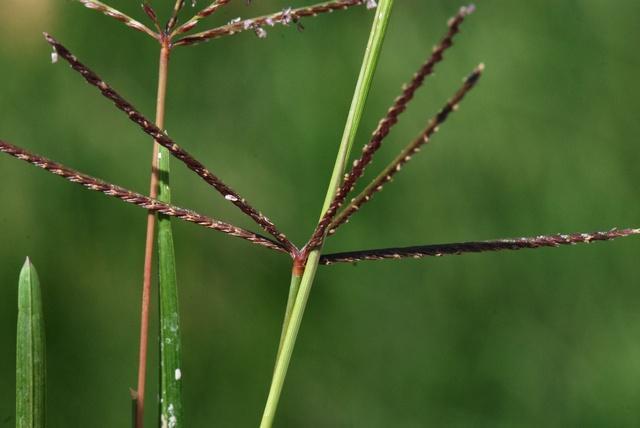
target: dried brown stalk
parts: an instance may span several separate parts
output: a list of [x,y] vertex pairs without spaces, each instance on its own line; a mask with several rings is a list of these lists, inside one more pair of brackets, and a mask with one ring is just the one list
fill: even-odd
[[236,192],[211,172],[200,162],[180,146],[154,124],[138,111],[95,73],[77,59],[71,52],[51,36],[45,33],[45,38],[53,47],[59,56],[66,60],[74,70],[80,73],[89,84],[98,88],[103,95],[110,100],[147,134],[154,138],[156,142],[169,150],[173,156],[180,160],[206,182],[212,186],[228,200],[250,217],[267,232],[273,236],[292,254],[296,252],[295,247],[283,233],[278,230],[271,220],[258,211]]
[[250,30],[257,32],[258,36],[263,37],[267,35],[263,27],[268,26],[275,26],[276,24],[287,25],[297,22],[302,18],[307,17],[313,17],[320,14],[332,12],[336,10],[340,10],[359,5],[368,4],[367,0],[337,0],[311,6],[298,8],[297,9],[287,8],[282,11],[275,13],[254,18],[242,20],[234,20],[226,25],[191,35],[180,39],[173,43],[173,46],[182,46],[195,44]]
[[439,112],[436,116],[431,119],[427,127],[417,138],[404,148],[396,158],[357,196],[351,200],[349,206],[339,213],[331,223],[329,227],[329,235],[333,234],[339,226],[347,222],[352,214],[361,208],[361,206],[370,200],[374,194],[382,190],[383,185],[391,181],[394,175],[400,171],[403,166],[411,160],[412,156],[419,152],[422,146],[429,143],[433,134],[437,131],[439,127],[447,118],[449,114],[457,110],[458,105],[469,91],[473,88],[480,77],[484,67],[481,63],[466,79],[463,85]]
[[32,153],[7,142],[0,140],[0,151],[5,153],[62,177],[69,181],[79,184],[88,189],[93,190],[154,212],[177,218],[236,237],[244,239],[254,244],[284,253],[288,252],[284,246],[268,238],[219,220],[202,215],[190,210],[167,204],[118,186],[103,181],[94,177],[84,174],[41,156]]
[[160,40],[160,35],[138,21],[119,11],[97,0],[77,0],[80,2],[87,8],[98,11],[123,23],[127,26],[147,34],[157,40]]
[[614,229],[604,232],[580,233],[565,235],[565,234],[486,241],[443,244],[370,250],[347,252],[323,255],[320,264],[327,265],[338,263],[351,263],[366,260],[377,260],[410,258],[437,257],[445,255],[462,255],[460,254],[510,250],[531,249],[545,247],[558,247],[564,245],[574,245],[580,243],[589,243],[597,241],[605,241],[640,234],[640,229]]

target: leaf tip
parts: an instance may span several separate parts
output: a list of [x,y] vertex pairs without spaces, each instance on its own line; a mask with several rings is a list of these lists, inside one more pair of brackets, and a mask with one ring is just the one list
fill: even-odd
[[32,263],[30,258],[27,256],[25,259],[25,261],[22,268],[22,271],[25,271],[29,269],[33,268],[33,263]]

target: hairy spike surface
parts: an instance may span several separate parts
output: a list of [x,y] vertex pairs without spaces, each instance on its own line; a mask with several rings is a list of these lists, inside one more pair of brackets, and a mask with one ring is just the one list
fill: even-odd
[[213,14],[220,8],[231,2],[231,0],[214,0],[210,5],[206,7],[201,10],[190,19],[175,30],[173,32],[171,36],[173,37],[177,35],[186,33],[192,29],[197,25],[199,21]]
[[88,8],[102,13],[123,23],[127,26],[147,34],[157,40],[160,40],[160,35],[153,31],[143,24],[138,21],[119,11],[97,0],[77,0]]
[[459,28],[466,16],[473,12],[473,6],[462,7],[459,11],[448,23],[448,31],[440,42],[433,49],[431,56],[414,75],[410,83],[404,86],[400,95],[396,99],[376,128],[369,142],[363,149],[361,157],[355,161],[350,172],[346,174],[343,182],[336,195],[332,204],[321,219],[306,248],[312,249],[320,245],[338,210],[342,205],[347,195],[353,188],[358,179],[363,175],[365,169],[372,160],[373,156],[380,147],[392,128],[398,121],[398,117],[405,111],[408,104],[413,98],[416,92],[422,85],[426,77],[433,73],[435,65],[443,59],[443,54],[453,43],[453,37],[459,32]]
[[368,5],[372,2],[365,0],[336,0],[311,6],[298,8],[297,9],[287,8],[279,12],[250,19],[240,20],[241,19],[234,20],[223,26],[191,35],[178,40],[172,46],[178,46],[191,45],[211,40],[249,30],[256,32],[260,38],[267,35],[263,27],[270,26],[275,26],[276,24],[287,25],[299,22],[300,19],[306,17],[314,17],[320,14],[329,13],[337,10],[341,10],[360,5]]
[[282,232],[278,230],[271,220],[258,211],[236,192],[211,172],[200,162],[183,149],[164,132],[138,111],[95,73],[82,63],[66,48],[51,36],[45,33],[45,38],[53,47],[59,56],[65,59],[75,71],[81,74],[88,83],[98,88],[103,95],[110,100],[146,133],[161,145],[169,150],[173,156],[180,160],[206,182],[212,186],[229,201],[250,217],[259,225],[292,253],[295,253],[295,247]]
[[53,161],[30,152],[4,141],[0,140],[0,151],[62,177],[69,181],[79,184],[88,189],[100,192],[106,195],[114,197],[123,201],[146,209],[155,212],[178,218],[204,227],[222,232],[229,235],[244,239],[258,245],[274,250],[287,253],[288,251],[283,245],[264,237],[244,229],[235,226],[194,212],[190,210],[163,203],[127,189],[111,184],[72,169]]
[[402,168],[405,164],[409,162],[422,146],[429,143],[433,135],[452,112],[456,111],[459,104],[465,96],[475,85],[481,76],[485,65],[481,64],[464,80],[464,84],[439,112],[439,113],[430,120],[428,125],[419,137],[406,146],[394,160],[357,196],[351,200],[349,206],[339,213],[329,226],[329,235],[334,234],[338,227],[348,221],[351,215],[360,209],[362,205],[370,201],[374,194],[382,190],[383,186],[390,181]]
[[326,265],[337,263],[351,263],[366,260],[377,260],[411,258],[436,257],[446,255],[459,255],[468,253],[491,252],[495,251],[529,249],[548,247],[558,247],[564,245],[573,245],[581,243],[589,243],[597,241],[606,241],[640,234],[640,229],[614,229],[604,232],[564,234],[487,241],[471,242],[392,248],[379,249],[329,254],[322,256],[320,263]]

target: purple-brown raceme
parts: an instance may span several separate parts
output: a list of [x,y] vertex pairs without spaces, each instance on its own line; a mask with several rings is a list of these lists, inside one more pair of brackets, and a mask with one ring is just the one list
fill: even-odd
[[295,247],[284,234],[279,231],[269,219],[250,205],[246,200],[207,169],[204,165],[183,149],[169,137],[152,122],[140,113],[127,101],[97,75],[81,62],[66,48],[51,36],[45,33],[46,40],[52,45],[56,52],[70,64],[73,69],[80,73],[89,84],[98,88],[103,95],[109,99],[146,133],[152,137],[161,145],[169,150],[171,154],[180,160],[190,169],[211,185],[229,201],[235,205],[243,212],[249,216],[266,231],[272,235],[291,252],[294,252]]
[[95,10],[115,19],[123,23],[129,27],[147,34],[156,39],[160,39],[159,35],[138,21],[119,11],[97,0],[78,0],[87,8]]
[[[274,26],[277,24],[288,25],[294,22],[298,22],[301,18],[316,16],[320,14],[327,13],[352,7],[367,4],[367,0],[337,0],[306,7],[296,8],[298,9],[287,8],[279,12],[259,17],[242,20],[235,20],[223,26],[184,37],[173,43],[173,46],[179,46],[190,45],[203,42],[249,30],[255,31],[267,26]],[[267,34],[260,31],[258,34]]]
[[171,35],[172,37],[181,34],[188,32],[192,29],[197,25],[199,21],[213,14],[220,8],[227,4],[232,0],[215,0],[208,6],[204,8],[194,15],[193,17],[173,31]]
[[[457,14],[448,21],[448,31],[440,42],[433,48],[432,53],[428,59],[414,75],[411,81],[403,87],[401,94],[396,98],[394,102],[378,125],[369,142],[363,149],[361,157],[354,161],[351,171],[347,173],[330,206],[323,216],[315,230],[307,248],[312,249],[318,247],[322,242],[329,226],[332,222],[337,211],[342,205],[347,195],[361,176],[393,126],[398,122],[398,118],[405,110],[408,103],[412,100],[415,93],[422,85],[426,77],[433,73],[435,65],[441,61],[446,50],[453,45],[453,37],[459,32],[459,28],[466,16],[473,12],[473,6],[461,7]],[[331,229],[335,230],[339,224],[335,224]]]
[[210,218],[186,209],[164,203],[129,190],[103,181],[72,169],[51,160],[29,152],[7,142],[0,140],[0,151],[36,166],[87,188],[116,198],[128,203],[142,207],[148,210],[194,223],[204,227],[222,232],[229,235],[241,238],[273,250],[287,253],[287,249],[280,244],[262,236],[216,219]]
[[580,233],[565,235],[565,234],[487,241],[471,242],[392,248],[347,252],[323,255],[320,264],[327,265],[337,263],[351,263],[366,260],[375,260],[413,258],[417,259],[430,256],[435,257],[446,255],[459,255],[467,253],[473,253],[509,250],[532,249],[544,247],[558,247],[564,245],[574,245],[580,243],[589,243],[597,241],[605,241],[640,234],[640,229],[613,229],[605,232]]
[[350,215],[358,209],[360,205],[370,199],[371,195],[382,188],[382,184],[388,181],[401,169],[402,165],[410,160],[412,154],[418,151],[421,145],[427,143],[430,137],[447,118],[451,112],[455,110],[458,104],[475,85],[480,77],[484,68],[481,64],[466,78],[462,86],[454,96],[432,120],[427,128],[420,137],[405,149],[407,153],[395,160],[374,182],[378,184],[368,186],[363,193],[352,202],[349,208],[337,220],[334,227],[332,222],[337,211],[342,205],[347,194],[351,192],[356,182],[363,174],[365,168],[371,161],[380,144],[368,144],[363,150],[362,156],[356,160],[350,172],[346,174],[345,179],[340,187],[329,208],[323,216],[306,248],[311,249],[318,247],[322,242],[327,228],[335,229],[347,220]]
[[370,201],[374,194],[382,190],[383,186],[390,181],[402,168],[407,163],[411,160],[412,156],[419,152],[422,146],[429,143],[433,134],[437,131],[440,125],[446,120],[448,116],[458,108],[458,104],[462,101],[465,96],[474,86],[480,77],[484,67],[481,63],[465,80],[463,85],[439,112],[436,116],[431,119],[427,127],[417,138],[404,148],[396,158],[357,196],[353,198],[347,207],[337,215],[330,225],[328,235],[333,234],[338,227],[348,221],[351,215],[361,208],[366,202]]

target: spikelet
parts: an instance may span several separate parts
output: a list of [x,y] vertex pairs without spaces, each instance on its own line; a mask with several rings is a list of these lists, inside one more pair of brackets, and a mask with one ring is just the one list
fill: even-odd
[[[237,19],[233,20],[227,24],[216,28],[191,35],[180,39],[173,43],[173,46],[182,46],[195,44],[231,35],[250,30],[256,32],[260,38],[260,34],[267,34],[256,30],[262,28],[269,26],[282,25],[289,25],[292,23],[299,23],[302,17],[314,17],[320,14],[329,13],[338,10],[343,10],[355,6],[363,5],[367,2],[364,0],[337,0],[311,6],[294,9],[290,8],[286,8],[279,12],[250,19]],[[188,24],[192,26],[182,32],[186,32],[196,24],[191,25],[188,21],[186,25]]]
[[614,229],[608,231],[587,233],[563,234],[486,241],[457,243],[381,249],[329,254],[322,256],[320,263],[326,265],[337,263],[351,263],[366,260],[377,260],[410,258],[437,257],[445,255],[459,255],[469,253],[490,252],[508,250],[533,249],[547,247],[555,247],[600,241],[606,241],[640,234],[640,229]]
[[409,162],[415,154],[419,152],[421,146],[429,143],[433,135],[446,120],[451,113],[457,110],[459,104],[465,96],[475,85],[479,79],[484,68],[484,64],[480,64],[464,81],[463,85],[449,101],[445,105],[436,116],[431,119],[425,130],[421,133],[419,137],[406,146],[394,160],[369,184],[365,188],[359,195],[352,199],[348,206],[336,216],[329,226],[329,235],[333,234],[339,226],[347,222],[352,214],[359,210],[364,204],[371,200],[374,194],[382,190],[384,185],[392,180],[393,176],[399,172],[405,164]]
[[123,23],[127,26],[147,34],[157,40],[160,40],[160,35],[150,29],[140,22],[117,10],[97,0],[77,0],[88,8],[102,13]]
[[261,246],[281,252],[288,252],[282,245],[269,239],[249,231],[221,221],[201,215],[193,211],[164,203],[129,190],[103,181],[77,171],[38,155],[29,152],[7,142],[0,140],[0,151],[62,177],[69,181],[79,184],[88,189],[93,190],[154,212],[177,218],[236,237],[244,239]]
[[101,94],[113,102],[115,106],[123,112],[146,133],[161,145],[169,150],[172,155],[181,161],[205,181],[213,187],[228,200],[241,210],[292,252],[294,252],[295,247],[284,234],[280,232],[272,222],[235,191],[210,171],[200,162],[182,148],[163,131],[158,128],[155,124],[144,116],[131,104],[120,95],[94,72],[81,62],[70,51],[51,36],[45,33],[46,40],[62,58],[90,84],[100,90]]

